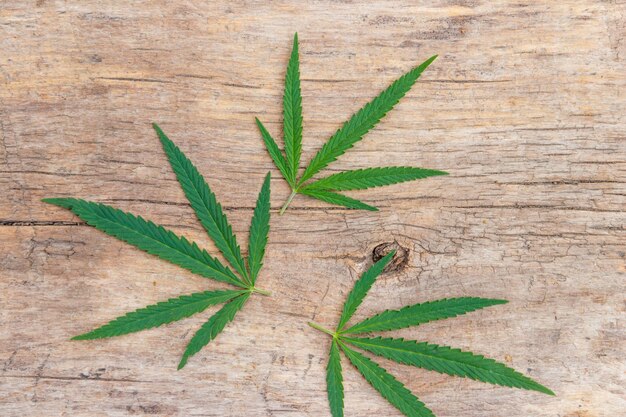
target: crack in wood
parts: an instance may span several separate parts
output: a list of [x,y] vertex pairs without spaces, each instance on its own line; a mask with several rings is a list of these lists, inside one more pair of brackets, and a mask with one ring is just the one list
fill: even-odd
[[99,80],[120,81],[138,82],[155,83],[173,83],[173,81],[164,80],[158,79],[143,78],[123,77],[96,77],[95,80]]
[[473,209],[483,209],[487,210],[494,209],[543,209],[555,210],[576,211],[588,212],[609,213],[623,213],[626,211],[622,210],[598,209],[582,207],[560,206],[544,205],[520,204],[518,205],[480,205],[458,206],[445,206],[441,208]]
[[88,377],[84,376],[74,377],[62,376],[40,375],[0,375],[0,378],[32,379],[37,380],[43,379],[46,380],[76,381],[89,381],[112,382],[117,382],[140,383],[155,383],[156,381],[139,380],[135,379],[114,378]]
[[0,220],[0,227],[3,226],[80,226],[87,224],[83,222],[61,221],[56,221],[34,220]]

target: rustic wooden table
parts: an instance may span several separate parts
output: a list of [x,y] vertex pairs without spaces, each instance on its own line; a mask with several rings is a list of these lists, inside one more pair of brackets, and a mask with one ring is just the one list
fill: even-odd
[[[206,2],[25,1],[5,0],[0,5],[0,268],[0,416],[330,416],[325,395],[325,366],[329,340],[305,324],[311,319],[332,326],[355,279],[370,264],[374,246],[395,240],[410,250],[407,267],[380,277],[357,316],[430,299],[467,295],[506,298],[511,304],[393,334],[461,347],[499,359],[555,390],[557,397],[497,387],[380,361],[440,416],[592,417],[625,415],[626,334],[624,327],[626,163],[626,5],[615,2],[565,0],[558,2],[416,1]],[[182,372],[174,369],[187,341],[211,311],[158,329],[102,341],[72,342],[68,339],[130,310],[183,293],[220,287],[88,227],[68,212],[39,202],[42,197],[75,196],[111,204],[161,223],[212,248],[183,195],[149,124],[156,120],[199,167],[226,208],[237,235],[245,239],[255,198],[265,173],[272,170],[272,226],[266,264],[259,281],[274,297],[255,297],[213,344],[196,355]],[[447,170],[450,176],[350,194],[382,208],[378,213],[347,211],[299,196],[284,217],[276,214],[289,192],[266,153],[253,119],[257,114],[279,138],[283,78],[294,31],[300,32],[304,118],[304,154],[307,161],[341,122],[394,79],[435,52],[441,55],[399,106],[352,151],[330,167],[335,170],[378,165],[417,165]],[[400,416],[345,362],[347,416]]]

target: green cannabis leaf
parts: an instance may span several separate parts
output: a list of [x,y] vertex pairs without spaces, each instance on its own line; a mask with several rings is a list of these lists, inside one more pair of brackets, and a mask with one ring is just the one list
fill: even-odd
[[332,417],[343,417],[344,392],[340,352],[344,353],[348,360],[381,395],[408,417],[434,417],[433,413],[399,381],[374,361],[352,348],[357,348],[375,355],[400,363],[454,376],[465,377],[492,384],[531,390],[554,395],[551,390],[503,364],[480,355],[445,346],[396,338],[370,337],[358,336],[364,333],[399,329],[460,315],[486,307],[507,303],[506,300],[465,297],[440,300],[407,306],[398,310],[386,310],[351,326],[347,324],[382,271],[396,253],[391,252],[373,265],[360,277],[346,299],[342,313],[335,331],[329,330],[315,323],[308,323],[314,328],[332,336],[332,341],[327,368],[327,391]]
[[321,148],[306,167],[302,175],[298,178],[302,147],[302,114],[299,63],[298,38],[295,33],[292,51],[286,73],[283,103],[283,127],[284,155],[276,142],[257,117],[256,121],[267,149],[273,161],[292,190],[280,213],[285,211],[295,196],[299,193],[333,204],[353,209],[376,211],[377,208],[335,192],[370,188],[393,184],[440,175],[447,175],[445,171],[410,167],[394,167],[374,168],[346,171],[313,181],[309,181],[315,175],[346,152],[383,118],[411,88],[425,69],[437,58],[436,54],[395,81],[385,90],[351,117]]
[[190,340],[177,369],[184,367],[190,357],[199,351],[219,334],[243,307],[253,292],[265,295],[271,294],[255,287],[256,280],[261,269],[269,232],[270,208],[270,173],[266,176],[257,201],[250,227],[249,247],[247,260],[243,257],[232,228],[214,194],[198,170],[176,145],[154,124],[155,129],[175,174],[198,219],[230,266],[213,257],[195,243],[143,218],[103,204],[72,198],[49,198],[44,201],[70,210],[88,224],[108,234],[201,276],[232,285],[239,289],[208,291],[185,295],[139,309],[117,318],[94,330],[74,337],[73,340],[101,339],[135,332],[156,327],[182,319],[203,311],[211,306],[225,303],[223,307],[204,324]]

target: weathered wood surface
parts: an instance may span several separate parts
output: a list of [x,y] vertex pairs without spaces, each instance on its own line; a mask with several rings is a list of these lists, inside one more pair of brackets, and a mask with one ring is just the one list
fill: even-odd
[[[500,388],[381,361],[440,416],[530,416],[593,417],[622,415],[626,407],[624,304],[626,171],[626,7],[616,2],[586,1],[535,2],[441,1],[190,2],[36,1],[6,0],[0,3],[0,191],[0,416],[328,416],[324,367],[329,340],[305,324],[310,319],[332,326],[355,279],[368,266],[374,246],[395,240],[411,250],[407,268],[381,277],[357,316],[430,299],[466,295],[507,298],[510,304],[396,334],[466,348],[506,362],[555,390],[557,397]],[[271,169],[274,214],[289,192],[265,152],[252,118],[258,114],[279,138],[284,70],[295,30],[301,35],[305,161],[351,113],[396,77],[434,53],[441,56],[387,119],[331,169],[400,164],[446,169],[450,176],[352,194],[383,209],[377,213],[345,211],[299,196],[285,216],[274,216],[262,286],[275,292],[272,298],[255,297],[220,337],[179,372],[174,369],[187,341],[210,312],[158,329],[104,341],[71,342],[67,339],[132,309],[179,294],[218,287],[92,229],[66,211],[40,203],[42,197],[77,196],[112,204],[160,222],[211,247],[179,188],[148,122],[156,121],[192,157],[226,207],[236,233],[244,240],[263,175]],[[347,416],[399,415],[345,362]]]

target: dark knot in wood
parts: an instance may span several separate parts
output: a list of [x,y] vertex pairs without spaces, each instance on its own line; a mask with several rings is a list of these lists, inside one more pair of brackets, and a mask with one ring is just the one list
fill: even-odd
[[409,258],[409,249],[402,246],[396,241],[391,242],[385,242],[378,245],[373,249],[372,256],[373,261],[377,262],[394,249],[396,253],[389,264],[384,268],[383,273],[394,272],[403,270],[407,266]]

